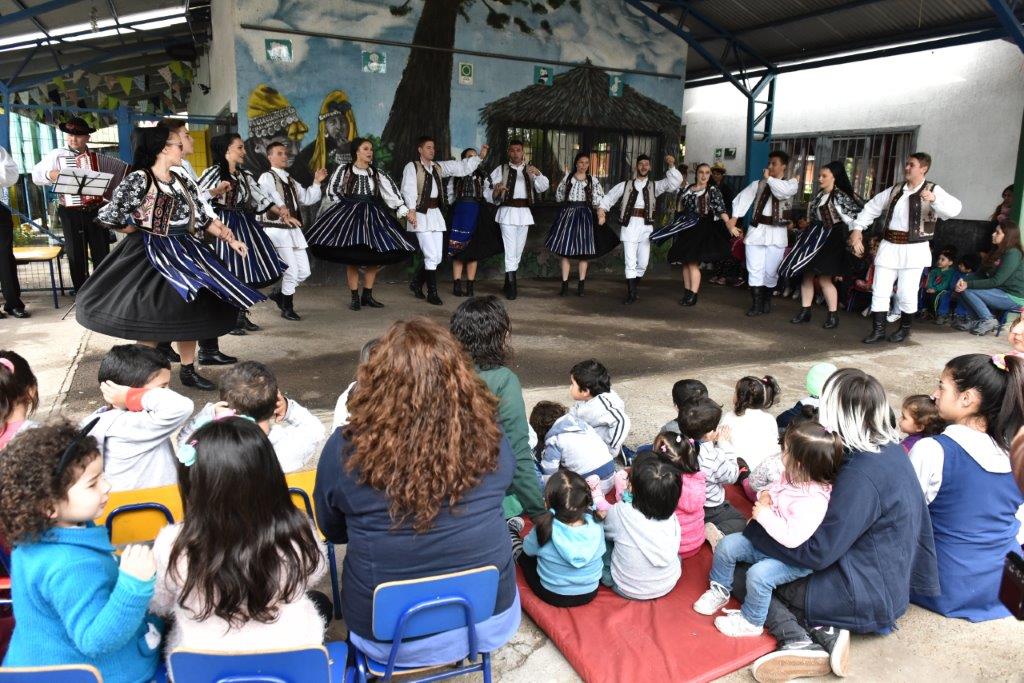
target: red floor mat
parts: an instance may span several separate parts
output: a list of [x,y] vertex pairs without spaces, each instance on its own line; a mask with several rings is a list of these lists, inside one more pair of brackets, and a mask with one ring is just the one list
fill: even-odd
[[[718,632],[711,618],[693,612],[692,604],[707,589],[712,553],[706,544],[697,555],[684,561],[682,578],[670,594],[653,601],[634,601],[625,599],[602,586],[596,599],[588,605],[569,609],[552,607],[536,598],[519,575],[519,586],[523,608],[559,649],[582,678],[589,683],[642,681],[653,682],[709,681],[740,669],[775,648],[775,640],[767,635],[756,638],[729,638]],[[731,487],[728,497],[738,509],[748,515],[751,506],[736,487]]]

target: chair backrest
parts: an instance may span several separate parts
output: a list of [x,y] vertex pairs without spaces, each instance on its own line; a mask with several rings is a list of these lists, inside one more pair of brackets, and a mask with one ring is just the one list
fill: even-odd
[[484,567],[453,573],[380,584],[374,591],[372,622],[374,637],[382,642],[395,640],[396,631],[403,614],[416,606],[421,609],[405,623],[401,638],[421,637],[467,626],[464,606],[447,602],[432,608],[430,603],[458,597],[469,603],[474,625],[491,617],[496,603],[499,573],[494,565]]
[[174,650],[169,657],[169,674],[176,683],[327,683],[329,679],[330,664],[327,650],[322,646],[290,650],[243,653],[233,653],[209,651],[196,651],[181,649]]
[[[107,518],[111,512],[123,506],[141,503],[157,503],[165,507],[175,520],[182,520],[184,515],[183,506],[178,487],[175,483],[167,486],[112,492],[110,496],[104,514],[95,520],[97,525],[105,524]],[[127,518],[118,522],[118,525],[131,523],[135,521]],[[146,524],[139,516],[140,524]]]
[[152,502],[145,502],[122,505],[114,509],[107,515],[106,526],[111,539],[111,543],[115,546],[121,546],[133,543],[141,543],[152,542],[164,526],[174,524],[175,520],[170,510],[164,504]]
[[95,667],[87,665],[67,665],[65,666],[35,667],[0,668],[0,683],[102,683],[102,676]]

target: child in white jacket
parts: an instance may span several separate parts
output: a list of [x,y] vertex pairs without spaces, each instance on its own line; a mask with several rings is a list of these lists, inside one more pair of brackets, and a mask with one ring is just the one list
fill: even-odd
[[570,372],[570,396],[575,402],[569,414],[592,426],[607,447],[612,459],[619,456],[630,429],[630,419],[626,413],[624,403],[617,393],[611,389],[610,375],[605,367],[596,360],[591,359],[575,364]]

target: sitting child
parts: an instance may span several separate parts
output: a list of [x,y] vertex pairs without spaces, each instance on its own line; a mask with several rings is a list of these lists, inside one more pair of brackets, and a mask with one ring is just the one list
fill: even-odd
[[956,259],[956,249],[952,246],[947,246],[941,249],[936,259],[936,266],[929,270],[925,287],[924,302],[921,312],[921,317],[927,314],[934,314],[938,319],[938,306],[940,302],[940,297],[944,294],[948,297],[958,278],[954,263]]
[[[756,502],[760,492],[781,479],[785,470],[781,452],[764,459],[756,468],[750,471],[749,476],[743,479],[742,484],[745,494],[750,501]],[[787,428],[796,426],[806,422],[818,422],[819,411],[817,407],[813,407],[809,405],[803,405],[800,413],[791,420]]]
[[900,442],[904,449],[909,453],[912,447],[923,438],[934,436],[943,432],[947,424],[940,416],[935,401],[928,395],[912,395],[904,398],[899,425],[900,430],[908,435]]
[[[786,471],[782,479],[761,493],[752,513],[752,520],[761,525],[769,535],[785,547],[794,548],[808,540],[824,519],[831,493],[831,487],[844,455],[842,438],[816,423],[806,422],[789,428],[785,434],[783,455]],[[740,611],[717,617],[714,622],[717,629],[729,637],[761,636],[774,587],[810,574],[812,569],[784,564],[758,551],[741,532],[722,538],[715,551],[710,576],[710,588],[694,604],[693,609],[703,615],[714,615],[728,602],[732,588],[735,569],[738,562],[751,564],[746,573],[746,596]]]
[[154,613],[173,617],[173,625],[167,637],[167,653],[178,647],[204,649],[215,643],[219,651],[240,651],[321,646],[331,611],[326,595],[310,596],[307,590],[326,574],[325,551],[314,535],[309,517],[292,503],[285,478],[268,438],[250,419],[231,417],[205,424],[192,435],[188,445],[196,452],[192,464],[182,468],[179,487],[187,514],[182,522],[162,528],[153,545],[158,577],[152,604]]
[[822,362],[812,366],[806,375],[805,384],[808,396],[802,398],[790,408],[776,416],[775,420],[780,435],[784,432],[792,420],[804,412],[804,407],[808,406],[817,409],[821,393],[826,381],[833,373],[837,371],[837,367],[833,363]]
[[538,435],[538,444],[534,452],[540,452],[539,466],[544,483],[561,468],[568,469],[586,479],[593,477],[597,479],[602,493],[606,493],[612,489],[615,470],[614,463],[603,440],[589,424],[570,413],[564,405],[548,401],[541,401],[532,409],[529,422]]
[[39,400],[37,381],[27,361],[14,351],[0,350],[0,449],[3,449],[12,438],[21,431],[36,425],[27,417],[37,409]]
[[961,295],[955,291],[957,283],[961,280],[972,281],[978,279],[982,261],[980,255],[976,253],[969,253],[960,257],[957,262],[957,274],[950,288],[944,295],[939,297],[936,311],[937,315],[935,324],[944,324],[948,322],[953,326],[965,324],[973,314],[963,301]]
[[524,540],[522,553],[517,560],[527,584],[542,601],[557,607],[573,607],[589,603],[596,597],[603,568],[603,559],[606,549],[603,527],[595,522],[589,511],[592,503],[591,492],[581,476],[567,469],[560,469],[548,479],[545,489],[545,505],[548,511],[537,518],[533,528]]
[[619,456],[630,429],[630,421],[625,411],[624,403],[617,393],[611,389],[611,381],[608,370],[600,363],[592,359],[578,363],[571,369],[570,376],[571,380],[570,395],[575,402],[570,410],[570,414],[593,427],[604,442],[613,459]]
[[156,671],[160,636],[155,627],[147,623],[147,607],[154,591],[155,566],[151,550],[143,545],[127,546],[118,562],[105,527],[96,525],[91,521],[102,514],[111,488],[103,474],[103,459],[95,439],[85,435],[64,419],[23,431],[7,445],[0,460],[0,530],[15,547],[12,554],[11,591],[16,626],[3,663],[3,667],[32,667],[87,664],[96,668],[107,683],[134,683],[151,680]]
[[709,393],[705,384],[699,380],[693,379],[684,379],[678,381],[673,385],[672,392],[673,405],[675,409],[677,417],[667,423],[661,428],[660,432],[671,432],[680,433],[678,415],[683,406],[696,399],[708,397]]
[[681,575],[681,563],[677,554],[680,542],[680,528],[674,513],[681,493],[680,470],[651,452],[644,452],[637,455],[633,462],[628,481],[630,500],[624,499],[611,507],[603,518],[606,539],[612,543],[609,572],[602,576],[602,581],[620,595],[629,599],[644,600],[661,597],[673,589]]
[[[331,429],[331,434],[338,428],[347,425],[349,415],[347,405],[349,396],[357,383],[353,380],[339,397],[336,403]],[[374,338],[365,343],[360,350],[359,360],[359,364],[365,363],[369,358],[371,352],[378,343],[378,338]]]
[[83,425],[96,421],[89,434],[97,440],[104,462],[104,475],[114,491],[164,486],[175,483],[177,479],[175,457],[171,437],[188,419],[195,408],[192,400],[168,388],[171,376],[170,364],[163,353],[157,349],[137,344],[113,346],[101,362],[98,374],[101,390],[106,406],[97,410],[83,421]]
[[691,402],[680,413],[681,436],[693,440],[698,448],[698,463],[705,478],[706,494],[704,509],[706,537],[713,549],[723,535],[742,531],[747,519],[725,499],[724,485],[736,483],[739,473],[739,467],[735,457],[722,445],[728,442],[728,429],[715,431],[722,414],[721,407],[708,397]]
[[730,442],[735,456],[743,459],[749,469],[754,469],[763,459],[780,452],[778,429],[775,418],[765,410],[773,406],[780,392],[780,388],[775,378],[769,375],[762,377],[745,376],[736,383],[734,399],[734,409],[722,417],[720,427],[729,427],[731,434]]
[[669,432],[662,432],[653,440],[652,451],[659,457],[671,463],[681,471],[681,493],[675,509],[675,515],[680,527],[680,543],[678,553],[681,559],[690,558],[698,552],[705,541],[705,507],[706,493],[705,474],[700,470],[699,451],[695,443],[677,433]]
[[206,404],[190,425],[183,429],[179,437],[179,445],[186,442],[193,431],[213,419],[232,414],[247,416],[255,420],[268,436],[284,472],[294,472],[304,467],[316,452],[325,435],[325,430],[321,422],[305,408],[292,399],[287,398],[280,392],[276,378],[268,367],[255,361],[245,361],[234,366],[221,377],[219,390],[221,402],[214,404]]

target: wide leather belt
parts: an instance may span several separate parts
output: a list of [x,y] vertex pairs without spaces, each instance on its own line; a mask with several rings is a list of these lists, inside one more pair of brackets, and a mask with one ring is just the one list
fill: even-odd
[[905,231],[886,230],[883,235],[883,239],[895,244],[907,244],[909,233]]
[[530,205],[528,199],[522,198],[517,198],[515,199],[511,199],[504,202],[505,206],[520,208],[528,208]]
[[638,217],[642,218],[646,217],[646,210],[642,208],[634,208],[631,213],[631,217]]

